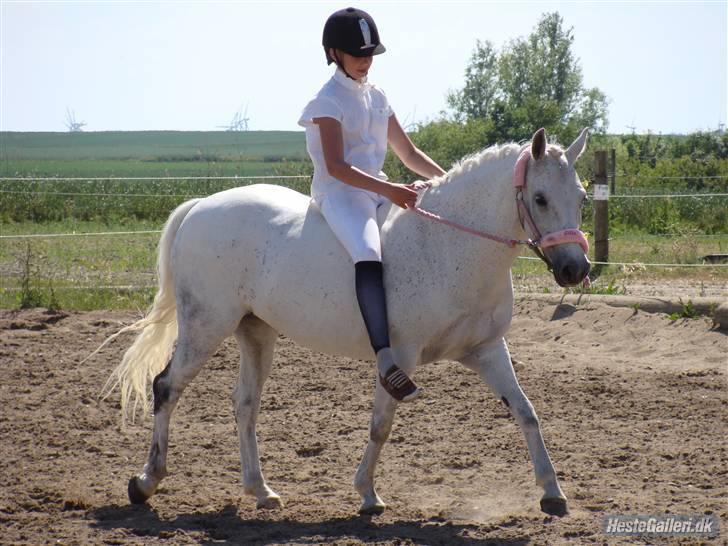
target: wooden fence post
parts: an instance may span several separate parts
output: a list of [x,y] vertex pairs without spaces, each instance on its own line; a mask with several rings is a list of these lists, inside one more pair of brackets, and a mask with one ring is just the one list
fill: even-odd
[[614,147],[611,150],[610,175],[610,194],[614,195],[616,192],[616,177],[617,179],[616,170],[616,151]]
[[[595,172],[593,205],[594,215],[595,261],[600,262],[608,262],[608,202],[609,190],[607,172],[607,151],[595,151]],[[602,268],[598,266],[597,271]]]

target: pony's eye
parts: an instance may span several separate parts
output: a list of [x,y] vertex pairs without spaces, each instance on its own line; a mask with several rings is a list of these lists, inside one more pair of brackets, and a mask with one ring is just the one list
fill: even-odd
[[537,193],[534,197],[534,201],[537,205],[541,207],[545,207],[547,204],[547,200],[541,193]]

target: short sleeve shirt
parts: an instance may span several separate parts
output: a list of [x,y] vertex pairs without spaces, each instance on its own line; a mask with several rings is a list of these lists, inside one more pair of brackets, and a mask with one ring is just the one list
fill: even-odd
[[335,189],[350,186],[329,175],[324,159],[319,128],[312,120],[321,117],[329,117],[341,122],[344,148],[344,161],[373,176],[386,179],[386,175],[381,171],[387,150],[387,132],[389,118],[393,112],[383,91],[374,85],[367,82],[358,82],[348,77],[341,69],[337,68],[336,72],[304,109],[297,123],[305,128],[307,149],[314,165],[314,173],[311,192],[314,198],[319,197]]

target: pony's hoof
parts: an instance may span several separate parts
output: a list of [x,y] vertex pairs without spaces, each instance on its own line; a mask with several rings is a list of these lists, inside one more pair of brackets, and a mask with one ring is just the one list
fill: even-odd
[[144,493],[139,484],[139,480],[136,475],[129,480],[128,485],[128,495],[129,499],[132,504],[142,504],[151,496]]
[[386,504],[381,501],[379,501],[372,504],[368,505],[363,504],[359,510],[359,515],[380,515],[384,512],[386,508]]
[[554,516],[562,517],[568,514],[567,502],[566,499],[555,497],[557,498],[547,498],[541,499],[540,504],[541,510],[545,513]]
[[270,496],[263,499],[258,500],[256,506],[257,509],[273,510],[282,508],[283,504],[279,496],[275,495],[276,496]]

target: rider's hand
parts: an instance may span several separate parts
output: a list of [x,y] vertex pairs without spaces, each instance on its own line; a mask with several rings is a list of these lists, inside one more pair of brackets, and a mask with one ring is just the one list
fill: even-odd
[[418,192],[425,189],[429,187],[429,185],[426,181],[419,180],[409,184],[404,185],[408,188]]
[[410,208],[415,207],[418,196],[416,191],[408,186],[396,184],[389,184],[387,190],[383,195],[386,197],[396,205],[402,208]]

